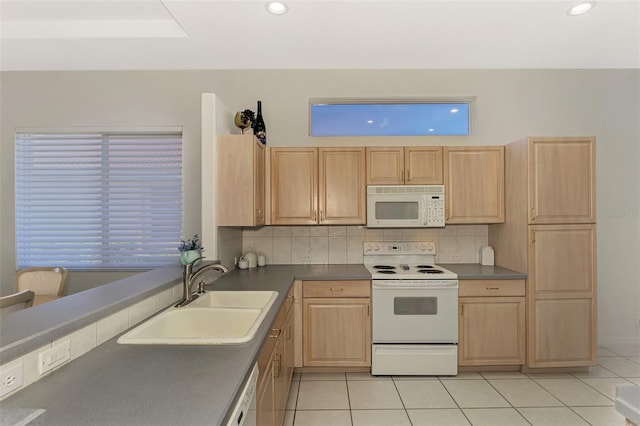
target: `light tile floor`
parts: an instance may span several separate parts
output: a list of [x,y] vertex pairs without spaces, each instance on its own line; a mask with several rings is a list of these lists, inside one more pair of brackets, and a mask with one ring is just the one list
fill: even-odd
[[618,345],[598,349],[598,364],[585,373],[555,373],[526,374],[516,372],[462,373],[455,377],[384,376],[374,377],[367,373],[325,374],[295,374],[285,417],[285,426],[470,426],[518,426],[522,425],[577,426],[624,426],[624,418],[614,410],[615,388],[620,385],[640,385],[640,345]]

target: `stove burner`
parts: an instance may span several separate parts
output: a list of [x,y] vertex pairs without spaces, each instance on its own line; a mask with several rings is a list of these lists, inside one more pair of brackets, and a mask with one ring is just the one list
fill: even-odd
[[419,269],[431,269],[435,267],[432,265],[417,265],[416,268]]
[[439,274],[443,273],[443,271],[435,269],[420,269],[416,272],[428,274]]
[[392,270],[396,269],[395,266],[387,265],[376,265],[372,267],[379,270]]
[[396,274],[396,271],[387,269],[381,269],[383,270],[378,270],[377,273],[384,274]]

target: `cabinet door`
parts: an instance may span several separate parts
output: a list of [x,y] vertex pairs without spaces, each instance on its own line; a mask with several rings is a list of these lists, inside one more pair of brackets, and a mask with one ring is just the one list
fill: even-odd
[[286,224],[317,224],[317,148],[271,148],[271,223],[275,225]]
[[303,303],[303,317],[304,335],[303,350],[304,366],[370,366],[371,360],[369,298],[361,298],[329,299],[319,298],[304,298]]
[[254,178],[254,221],[256,226],[263,225],[265,224],[265,162],[266,161],[265,154],[265,146],[257,140],[254,146],[254,171],[255,169]]
[[463,366],[484,365],[521,365],[525,363],[525,297],[478,297],[476,298],[460,298],[459,307],[459,365]]
[[404,147],[366,147],[366,172],[367,174],[366,185],[384,185],[391,184],[400,185],[404,184]]
[[595,258],[596,240],[595,225],[587,224],[583,225],[530,225],[529,236],[529,297],[556,297],[595,296],[596,266]]
[[535,224],[552,223],[595,223],[595,137],[587,138],[532,138],[528,139],[529,177],[529,223]]
[[284,393],[288,392],[288,384],[285,379],[285,373],[283,368],[284,364],[285,351],[285,347],[284,328],[279,337],[276,345],[276,349],[273,361],[274,393],[274,416],[276,425],[282,425],[287,401],[287,395]]
[[557,367],[594,365],[596,357],[596,258],[595,251],[596,243],[595,224],[579,224],[577,225],[529,225],[529,231],[528,346],[527,366],[532,367]]
[[274,407],[274,387],[275,383],[273,373],[273,357],[269,357],[268,362],[265,366],[264,370],[260,372],[260,376],[265,378],[259,385],[256,397],[256,423],[260,426],[276,426],[276,423]]
[[444,147],[444,174],[446,217],[446,223],[450,224],[479,223],[495,223],[504,222],[504,146],[490,146],[486,147]]
[[443,184],[443,170],[442,147],[405,147],[405,183],[414,185],[419,184]]
[[366,224],[365,150],[362,146],[353,148],[320,148],[318,153],[319,157],[319,224]]
[[535,299],[530,305],[528,358],[526,363],[530,367],[565,367],[590,366],[595,364],[596,350],[595,315],[595,298],[558,298],[556,299]]
[[264,191],[265,168],[264,147],[253,135],[220,135],[218,142],[217,157],[218,167],[218,185],[217,204],[218,226],[253,226],[264,224],[264,210],[265,206]]

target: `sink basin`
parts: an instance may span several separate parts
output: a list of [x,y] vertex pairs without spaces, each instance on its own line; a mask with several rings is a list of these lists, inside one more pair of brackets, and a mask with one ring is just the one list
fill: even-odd
[[189,305],[179,308],[173,307],[148,320],[121,336],[117,341],[121,344],[205,345],[241,344],[252,339],[277,296],[277,292],[258,291],[254,292],[230,291],[215,291],[204,294]]
[[277,292],[273,291],[213,291],[206,293],[191,303],[191,305],[201,307],[215,307],[238,308],[252,308],[261,309],[268,305],[271,305],[277,296]]

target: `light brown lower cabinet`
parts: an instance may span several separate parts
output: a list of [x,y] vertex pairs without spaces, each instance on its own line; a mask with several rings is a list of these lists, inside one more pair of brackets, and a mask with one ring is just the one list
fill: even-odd
[[358,281],[303,281],[303,301],[302,305],[303,315],[303,366],[318,367],[366,367],[371,365],[371,329],[370,306],[370,281],[366,280]]
[[258,359],[259,376],[256,400],[257,420],[257,426],[279,426],[283,424],[285,411],[293,373],[293,348],[293,288],[292,288],[285,303],[279,312],[273,324],[269,334],[262,346]]
[[459,291],[459,333],[458,362],[460,366],[498,366],[521,365],[525,364],[525,285],[523,280],[461,280]]

